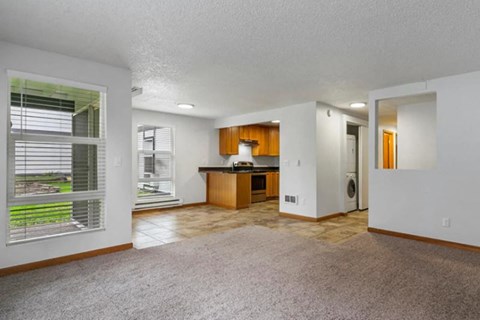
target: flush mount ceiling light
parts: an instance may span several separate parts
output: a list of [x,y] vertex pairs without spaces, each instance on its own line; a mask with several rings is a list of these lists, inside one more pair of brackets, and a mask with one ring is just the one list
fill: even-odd
[[280,123],[280,120],[272,120],[271,123]]
[[181,103],[177,103],[177,106],[182,109],[190,109],[194,108],[194,105],[193,104]]
[[362,102],[354,102],[356,103],[351,103],[350,106],[352,108],[362,108],[366,106],[366,103]]

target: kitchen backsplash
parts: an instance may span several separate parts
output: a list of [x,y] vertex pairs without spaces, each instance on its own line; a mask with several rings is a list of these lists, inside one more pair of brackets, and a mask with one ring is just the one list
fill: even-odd
[[252,156],[251,147],[252,146],[241,144],[239,146],[239,155],[226,156],[222,157],[225,159],[223,165],[228,166],[232,165],[233,162],[238,161],[250,161],[254,163],[254,165],[278,166],[279,166],[279,157],[258,156],[254,157]]

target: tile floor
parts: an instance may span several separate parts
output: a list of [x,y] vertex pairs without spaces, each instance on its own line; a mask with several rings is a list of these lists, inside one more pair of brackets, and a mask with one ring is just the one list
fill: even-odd
[[278,201],[274,200],[260,203],[252,204],[250,208],[238,210],[229,210],[209,205],[161,211],[154,213],[137,214],[133,218],[133,243],[135,248],[140,249],[183,240],[194,237],[250,225],[258,225],[281,231],[290,232],[302,236],[322,240],[333,243],[341,243],[356,235],[367,231],[368,212],[353,212],[344,217],[340,217],[320,222],[304,222],[299,220],[286,218],[278,216]]

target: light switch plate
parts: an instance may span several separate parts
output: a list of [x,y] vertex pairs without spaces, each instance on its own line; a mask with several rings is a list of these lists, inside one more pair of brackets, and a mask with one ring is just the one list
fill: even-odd
[[442,221],[442,226],[448,228],[450,227],[450,218],[443,218]]
[[113,163],[115,167],[121,167],[122,165],[122,157],[118,156],[117,156],[115,157],[114,158],[114,163]]

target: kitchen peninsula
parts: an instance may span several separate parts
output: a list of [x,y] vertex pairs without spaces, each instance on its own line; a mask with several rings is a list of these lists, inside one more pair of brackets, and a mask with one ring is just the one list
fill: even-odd
[[258,167],[254,167],[252,162],[237,162],[231,167],[200,167],[198,172],[207,174],[207,203],[230,209],[239,209],[249,207],[252,202],[259,202],[278,197],[279,189],[279,171],[278,167],[268,167],[264,166]]

